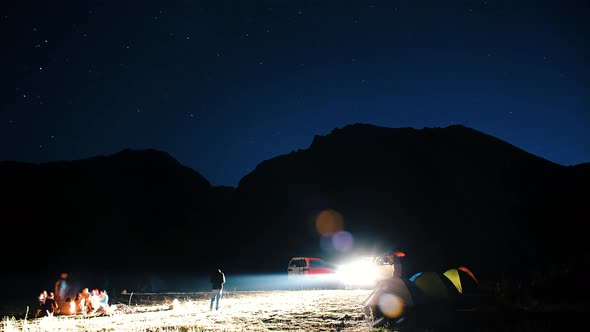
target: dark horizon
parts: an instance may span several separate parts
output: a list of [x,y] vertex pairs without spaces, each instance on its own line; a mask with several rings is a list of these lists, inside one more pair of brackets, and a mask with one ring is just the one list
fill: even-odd
[[153,151],[131,151],[119,155],[85,161],[31,167],[27,164],[0,163],[1,195],[4,201],[2,216],[15,241],[3,241],[4,264],[10,267],[1,294],[26,301],[22,293],[34,294],[61,272],[71,273],[73,280],[96,280],[85,284],[112,289],[144,289],[161,292],[187,286],[184,278],[196,280],[213,267],[220,267],[230,276],[261,273],[286,274],[288,259],[299,256],[315,256],[332,262],[370,253],[398,250],[405,252],[403,270],[406,277],[418,272],[439,271],[466,265],[480,279],[492,284],[505,281],[539,283],[539,289],[559,284],[567,297],[580,282],[588,259],[583,220],[590,182],[590,167],[566,168],[540,158],[492,136],[464,126],[418,130],[354,125],[315,139],[310,149],[274,158],[247,176],[236,189],[212,188],[202,176],[180,165],[168,155]]
[[[133,151],[137,152],[144,151],[151,151],[164,153],[169,155],[183,166],[187,167],[203,176],[197,169],[191,167],[190,165],[184,164],[168,151],[161,150],[149,147],[137,149],[125,147],[120,150],[106,154],[92,155],[84,158],[76,159],[61,159],[42,161],[9,160],[0,160],[0,162],[11,162],[24,163],[38,165],[56,163],[81,161],[93,159],[99,157],[108,157],[129,151]],[[386,127],[365,123],[354,123],[352,124],[347,124],[341,127],[335,128],[325,135],[316,135],[313,137],[324,137],[328,135],[332,132],[353,125],[365,125],[391,129],[413,129],[418,130],[442,128],[457,126],[473,129],[478,131],[477,129],[460,124],[453,124],[446,127],[441,127],[437,126],[433,127],[415,128],[411,127],[395,128]],[[576,166],[590,163],[590,161],[583,161],[579,163],[569,165],[561,164],[530,152],[515,145],[507,141],[503,141],[506,143],[542,159],[561,166]],[[216,185],[208,179],[204,177],[213,187],[229,187],[236,188],[238,184],[232,185]],[[257,165],[267,160],[286,155],[289,153],[285,153],[278,155],[269,157],[268,159],[259,161]],[[303,151],[309,149],[312,143],[310,143],[307,147],[295,150],[298,151]],[[494,136],[485,132],[480,133]],[[244,174],[245,176],[249,174]]]

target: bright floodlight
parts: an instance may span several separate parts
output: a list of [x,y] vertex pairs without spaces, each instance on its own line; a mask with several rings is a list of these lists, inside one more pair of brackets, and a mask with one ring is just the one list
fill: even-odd
[[342,265],[338,268],[337,274],[343,284],[350,286],[371,286],[375,283],[378,273],[373,257],[362,257],[350,263]]

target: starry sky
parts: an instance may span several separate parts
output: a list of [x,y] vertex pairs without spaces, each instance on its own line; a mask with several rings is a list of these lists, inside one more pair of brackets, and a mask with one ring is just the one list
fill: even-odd
[[433,1],[411,0],[245,0],[39,1],[1,1],[0,8],[1,75],[0,122],[0,159],[33,162],[80,159],[116,153],[125,148],[163,150],[216,185],[234,186],[262,161],[309,146],[315,135],[326,135],[334,129],[353,123],[366,123],[388,127],[444,127],[458,123],[495,136],[529,152],[562,165],[573,165],[590,161],[590,19],[589,1],[557,0],[484,0]]

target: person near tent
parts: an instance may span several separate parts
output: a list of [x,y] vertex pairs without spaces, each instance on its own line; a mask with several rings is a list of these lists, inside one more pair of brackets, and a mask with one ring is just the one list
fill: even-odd
[[394,277],[401,277],[403,276],[402,269],[402,263],[406,255],[403,251],[397,250],[393,251],[391,251],[385,254],[385,257],[388,262],[394,266],[393,278]]

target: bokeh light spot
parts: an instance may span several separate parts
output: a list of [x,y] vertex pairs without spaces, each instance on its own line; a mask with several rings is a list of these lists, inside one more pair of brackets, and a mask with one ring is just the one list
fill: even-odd
[[352,249],[354,242],[353,235],[346,231],[341,231],[339,232],[338,232],[332,236],[332,244],[335,249],[341,252],[344,252],[349,251]]
[[316,218],[315,224],[317,232],[323,236],[329,236],[343,229],[343,219],[341,214],[337,211],[330,209],[324,210],[319,213]]
[[403,311],[404,306],[403,302],[399,297],[394,294],[386,292],[380,295],[378,302],[379,307],[382,312],[386,317],[391,318],[397,318],[401,316]]

